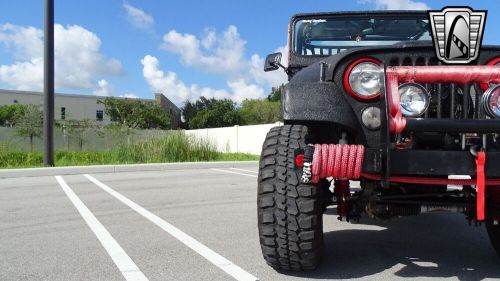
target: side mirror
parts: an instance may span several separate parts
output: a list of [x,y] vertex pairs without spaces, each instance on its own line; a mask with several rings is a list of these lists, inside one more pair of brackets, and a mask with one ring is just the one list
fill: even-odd
[[276,53],[270,54],[266,57],[264,68],[264,70],[265,72],[272,71],[279,69],[280,67],[284,67],[281,65],[281,61],[282,53],[280,52]]

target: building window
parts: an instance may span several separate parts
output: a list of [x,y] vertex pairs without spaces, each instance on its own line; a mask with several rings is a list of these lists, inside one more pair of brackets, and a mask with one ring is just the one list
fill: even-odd
[[103,121],[103,110],[97,110],[96,113],[96,120],[101,121]]
[[66,109],[65,107],[61,107],[61,120],[65,120],[66,113]]

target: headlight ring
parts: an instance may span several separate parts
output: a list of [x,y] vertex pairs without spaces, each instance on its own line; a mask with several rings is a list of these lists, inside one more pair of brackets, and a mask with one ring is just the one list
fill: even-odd
[[500,119],[500,85],[495,85],[491,87],[483,94],[483,107],[485,111],[490,117]]
[[379,98],[382,87],[383,81],[381,77],[383,71],[381,62],[372,58],[361,58],[351,63],[347,68],[344,74],[344,87],[349,94],[359,100],[364,101],[370,101]]
[[418,117],[424,114],[427,110],[429,106],[430,102],[431,96],[425,87],[419,84],[415,83],[407,83],[399,85],[399,89],[400,107],[403,115],[409,117]]

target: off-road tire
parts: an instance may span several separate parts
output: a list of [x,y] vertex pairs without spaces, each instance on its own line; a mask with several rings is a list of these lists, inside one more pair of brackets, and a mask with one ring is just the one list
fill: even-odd
[[274,268],[294,271],[311,270],[317,267],[322,257],[324,245],[323,240],[323,228],[322,217],[325,207],[325,203],[328,198],[328,190],[324,187],[317,186],[310,184],[302,184],[300,180],[301,174],[300,169],[295,168],[295,154],[297,150],[306,146],[307,127],[302,125],[286,125],[273,128],[269,131],[265,140],[259,165],[258,190],[258,225],[260,242],[263,255],[267,263]]
[[491,243],[493,247],[496,251],[499,257],[500,257],[500,225],[493,225],[492,221],[488,221],[487,223],[486,221],[486,227]]

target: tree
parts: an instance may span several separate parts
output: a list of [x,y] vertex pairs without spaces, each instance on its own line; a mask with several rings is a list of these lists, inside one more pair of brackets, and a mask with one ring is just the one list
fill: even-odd
[[188,125],[190,120],[195,117],[198,111],[196,108],[196,104],[188,100],[186,101],[185,101],[184,105],[181,109],[181,113],[183,118],[181,126],[184,129],[189,129],[189,125]]
[[87,138],[88,133],[93,129],[99,128],[98,124],[93,121],[89,119],[82,120],[61,120],[57,121],[56,126],[62,129],[63,133],[66,138],[66,144],[69,149],[69,142],[70,138],[74,139],[77,143],[80,150],[83,150],[83,145]]
[[33,142],[34,138],[39,138],[42,136],[43,120],[43,113],[38,106],[30,104],[31,105],[26,105],[22,113],[16,118],[14,127],[18,136],[25,137],[29,138],[30,142],[30,148],[33,152]]
[[248,125],[273,123],[282,120],[281,106],[279,101],[271,101],[267,99],[261,100],[253,99],[251,100],[244,100],[240,109],[239,110],[243,124]]
[[199,99],[193,102],[186,100],[183,107],[181,108],[181,112],[184,120],[183,124],[183,128],[187,129],[190,128],[189,125],[190,120],[194,118],[198,113],[204,110],[208,110],[211,106],[216,104],[219,101],[214,98],[208,99],[203,96],[202,95]]
[[[217,100],[212,98],[213,99],[208,100],[202,97],[200,100],[195,103],[195,107],[198,111],[194,117],[189,117],[188,122],[188,126],[190,129],[205,128],[214,128],[219,127],[232,126],[241,124],[241,119],[234,102],[228,99]],[[202,108],[201,111],[197,109]]]
[[283,85],[277,87],[273,87],[271,93],[267,97],[267,99],[260,100],[256,99],[248,100],[244,100],[241,107],[239,111],[242,119],[243,123],[247,125],[262,124],[272,123],[277,122],[282,120],[281,103],[281,93],[283,86]]
[[160,106],[153,102],[139,100],[137,99],[121,99],[109,97],[99,102],[104,104],[106,115],[110,116],[112,122],[118,123],[131,129],[166,129],[170,128],[170,117]]
[[269,101],[280,102],[281,98],[281,93],[283,86],[283,85],[278,86],[280,87],[273,87],[271,92],[268,96],[267,98]]
[[11,104],[13,105],[8,105],[0,106],[0,126],[13,126],[15,123],[16,119],[18,119],[23,113],[26,107],[26,105],[16,104]]

